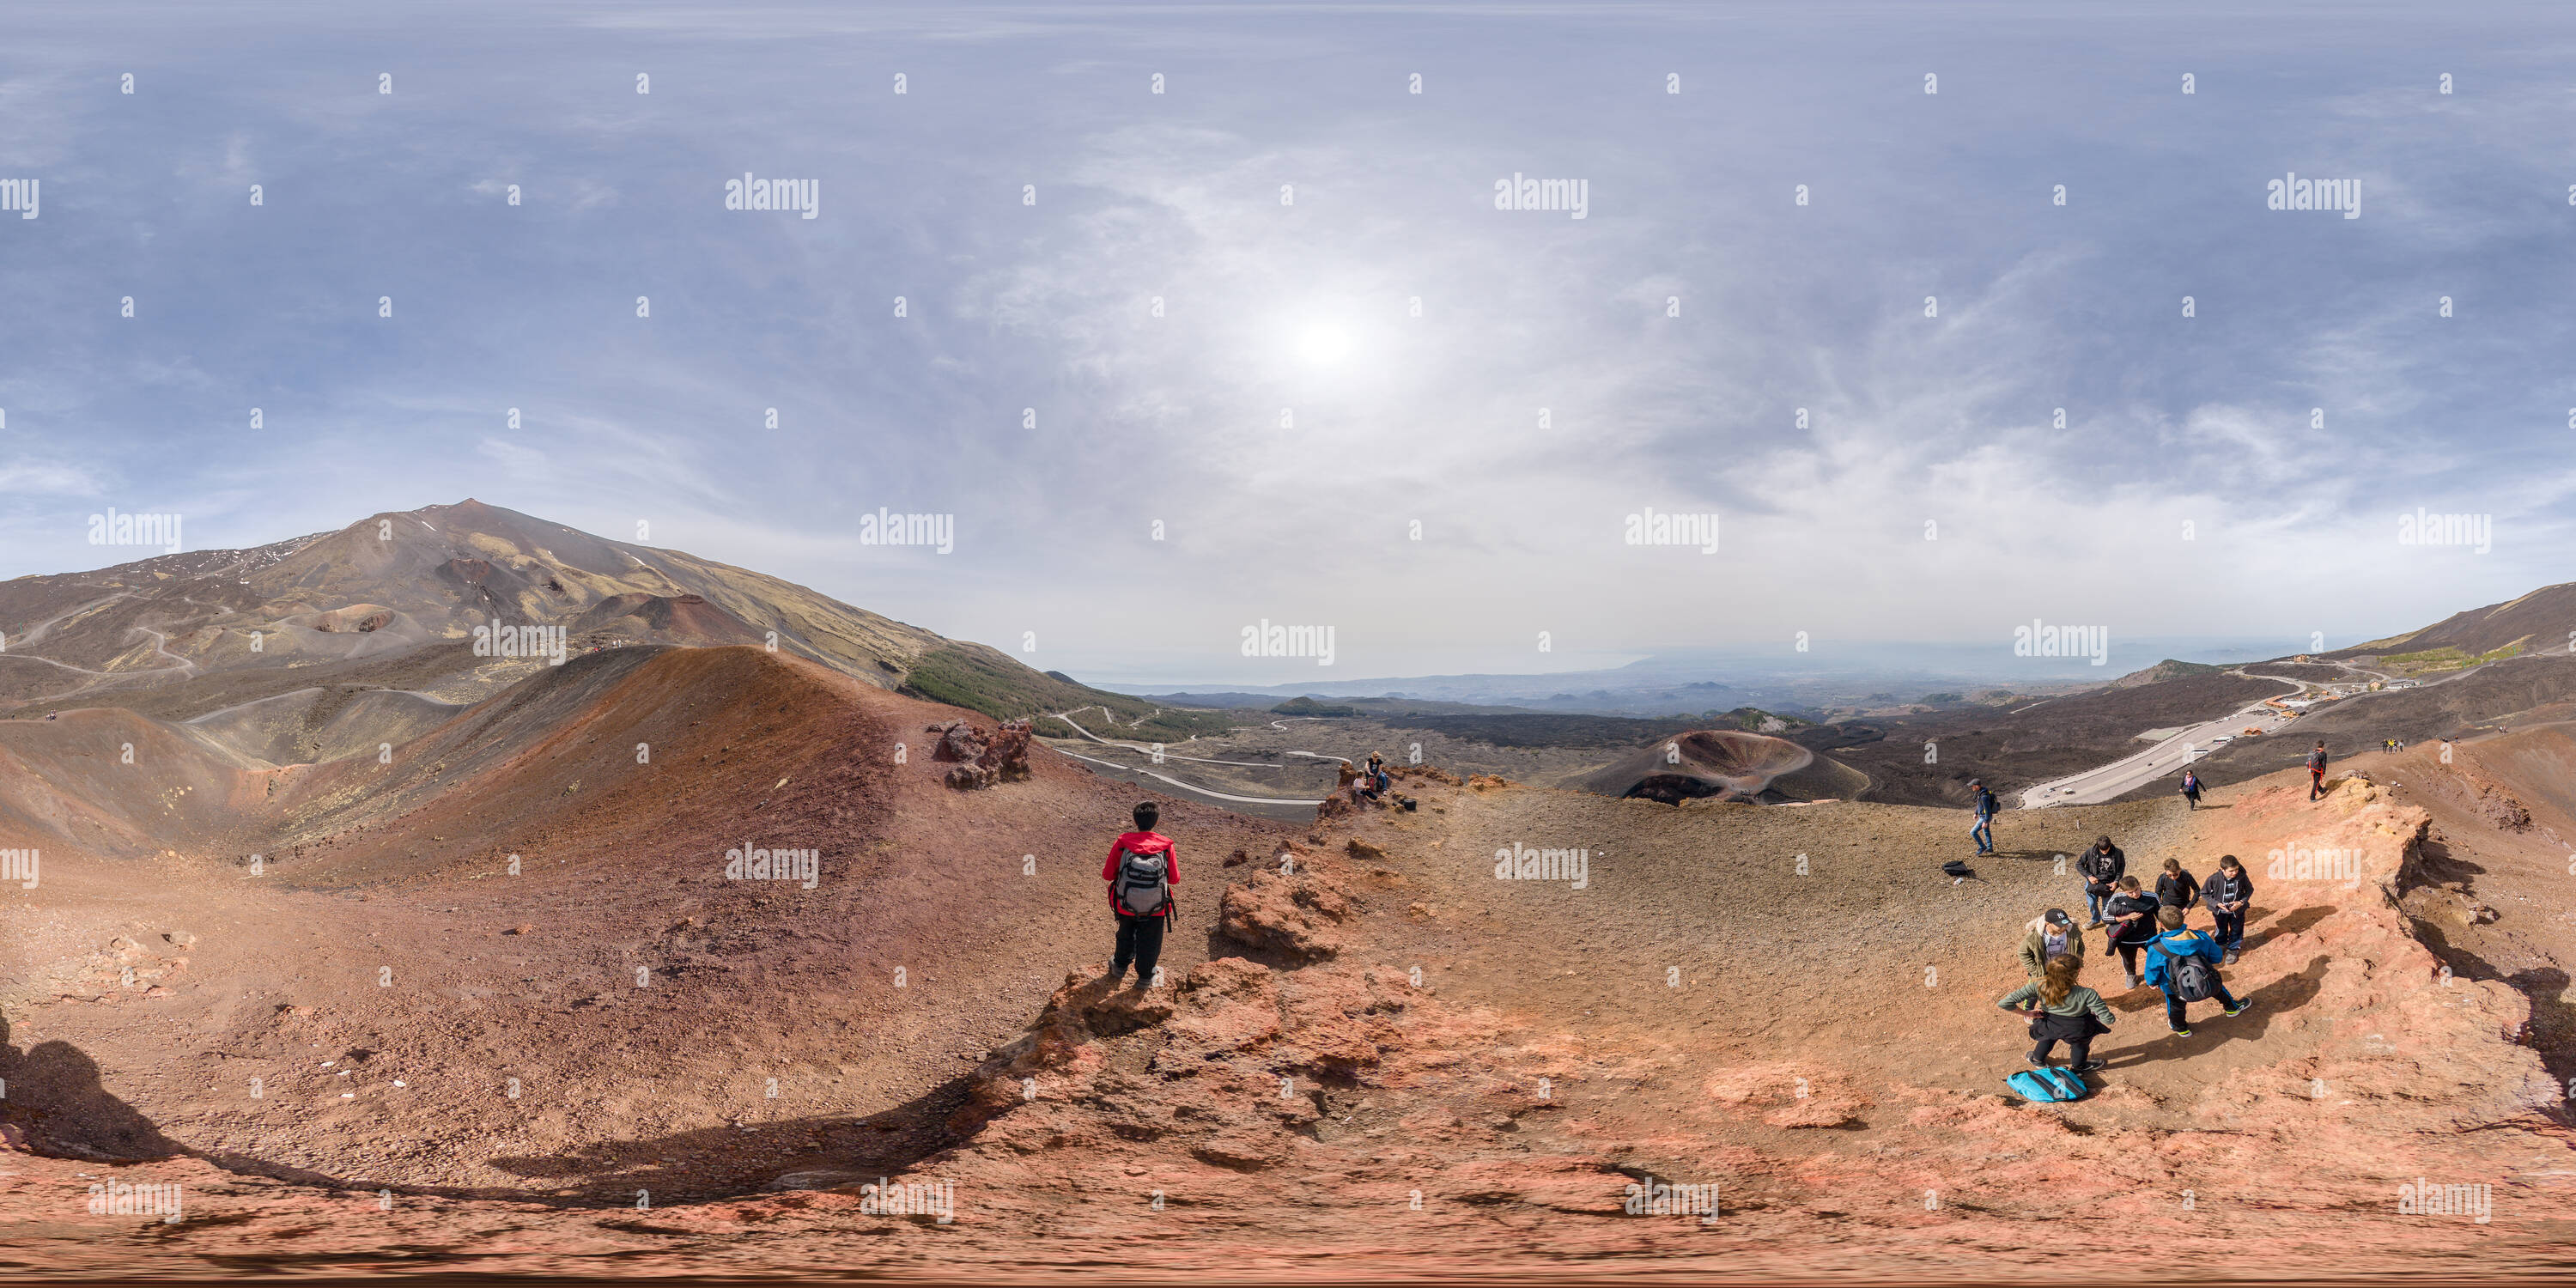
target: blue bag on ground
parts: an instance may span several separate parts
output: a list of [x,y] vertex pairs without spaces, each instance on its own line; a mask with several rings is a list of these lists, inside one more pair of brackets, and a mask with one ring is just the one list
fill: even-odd
[[2008,1085],[2027,1100],[2037,1103],[2055,1103],[2082,1099],[2089,1090],[2080,1078],[2066,1070],[2050,1067],[2029,1069],[2010,1075],[2007,1079]]
[[2038,1069],[2031,1069],[2012,1074],[2007,1079],[2007,1084],[2027,1100],[2038,1103],[2053,1103],[2061,1098],[2054,1080],[2044,1079]]
[[2080,1075],[2063,1068],[2049,1067],[2032,1071],[2056,1084],[2060,1101],[2073,1101],[2083,1099],[2089,1092],[2089,1088]]

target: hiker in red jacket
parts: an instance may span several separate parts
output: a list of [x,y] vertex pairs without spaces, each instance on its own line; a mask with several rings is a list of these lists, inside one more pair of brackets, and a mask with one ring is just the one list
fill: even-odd
[[2324,740],[2318,740],[2306,759],[2306,767],[2311,774],[2312,782],[2310,801],[2314,801],[2323,794],[2323,776],[2328,767],[2329,759]]
[[1137,968],[1136,989],[1151,988],[1172,909],[1171,889],[1178,884],[1177,853],[1173,840],[1154,831],[1160,811],[1153,802],[1137,804],[1133,812],[1136,829],[1121,835],[1110,850],[1102,872],[1117,925],[1114,955],[1107,978],[1113,985],[1122,978],[1131,960]]

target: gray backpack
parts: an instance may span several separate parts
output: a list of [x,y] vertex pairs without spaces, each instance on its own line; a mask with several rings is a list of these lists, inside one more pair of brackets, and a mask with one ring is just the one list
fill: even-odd
[[2154,950],[2164,957],[2173,995],[2177,1000],[2188,1002],[2206,1000],[2214,995],[2217,978],[2204,958],[2195,952],[2189,955],[2177,954],[2167,947],[2164,939],[2160,936],[2154,943]]
[[1145,854],[1123,850],[1114,887],[1120,912],[1133,916],[1159,916],[1169,902],[1167,861],[1162,853]]

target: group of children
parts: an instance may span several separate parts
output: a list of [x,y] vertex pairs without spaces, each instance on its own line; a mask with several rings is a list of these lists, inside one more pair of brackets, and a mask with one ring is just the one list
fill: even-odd
[[[2117,1018],[2096,990],[2078,983],[2085,959],[2084,929],[2106,928],[2106,948],[2119,953],[2128,989],[2151,986],[2163,993],[2170,1032],[2191,1037],[2185,1014],[2188,1003],[2215,999],[2228,1017],[2240,1014],[2251,1004],[2230,994],[2216,968],[2237,962],[2253,887],[2237,857],[2226,854],[2206,880],[2195,880],[2176,860],[2166,859],[2153,894],[2144,890],[2138,878],[2125,872],[2125,857],[2106,835],[2078,860],[2093,916],[2081,929],[2064,909],[2051,909],[2028,925],[2019,953],[2027,982],[1996,1002],[1999,1008],[2028,1018],[2034,1046],[2025,1058],[2032,1066],[2046,1066],[2059,1042],[2068,1044],[2071,1069],[2080,1074],[2104,1066],[2090,1056],[2091,1041],[2114,1026]],[[2208,907],[2215,924],[2209,933],[2187,927],[2185,912],[2196,904]]]

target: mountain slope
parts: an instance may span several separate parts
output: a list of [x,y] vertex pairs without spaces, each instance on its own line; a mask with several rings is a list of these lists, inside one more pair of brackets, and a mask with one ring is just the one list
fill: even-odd
[[375,515],[343,529],[245,550],[180,552],[84,573],[24,577],[0,584],[0,713],[23,714],[143,701],[146,692],[189,683],[203,694],[199,709],[166,712],[181,718],[313,686],[309,667],[336,667],[333,679],[364,685],[377,665],[403,673],[379,685],[429,692],[446,702],[478,701],[546,664],[541,659],[460,648],[491,627],[560,629],[571,653],[626,643],[751,644],[815,661],[881,689],[903,689],[1003,718],[1094,703],[1141,715],[1148,703],[1043,675],[995,648],[945,638],[777,578],[671,550],[612,541],[522,513],[471,501]]
[[2461,612],[2432,625],[2356,646],[2326,656],[2343,657],[2418,653],[2447,648],[2472,657],[2515,646],[2526,652],[2563,649],[2576,635],[2576,582],[2546,586],[2507,602]]

